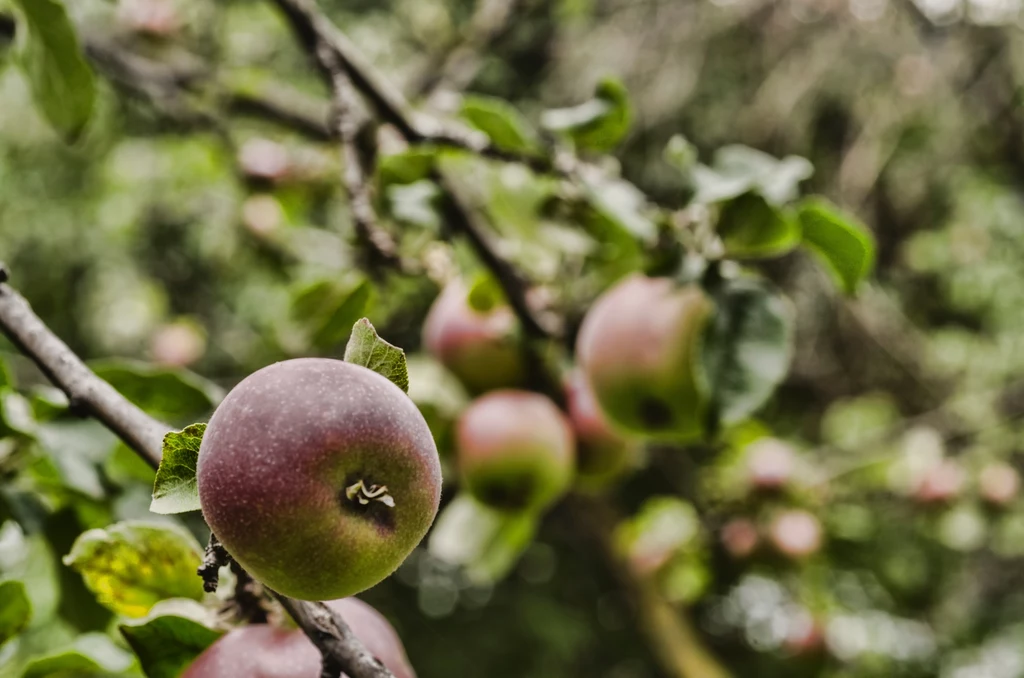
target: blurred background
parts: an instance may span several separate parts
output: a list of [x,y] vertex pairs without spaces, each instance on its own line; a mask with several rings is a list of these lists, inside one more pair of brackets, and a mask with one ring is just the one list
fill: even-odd
[[[618,77],[634,106],[631,130],[615,151],[623,177],[662,205],[684,207],[690,188],[662,153],[673,135],[685,136],[706,163],[722,145],[744,144],[777,157],[803,156],[815,167],[804,188],[827,196],[866,223],[879,245],[875,275],[855,300],[841,297],[806,256],[795,252],[765,266],[797,308],[797,348],[791,373],[776,396],[725,452],[650,449],[647,464],[614,489],[614,504],[641,529],[658,516],[647,499],[659,494],[686,500],[671,522],[685,547],[665,594],[688,617],[701,644],[738,676],[1002,678],[1024,677],[1024,503],[1017,498],[1024,406],[1024,11],[1017,0],[323,0],[319,3],[379,69],[417,104],[442,114],[458,109],[460,91],[508,99],[531,121],[547,110],[586,102],[602,77]],[[446,455],[444,427],[465,403],[466,394],[419,351],[422,322],[439,288],[435,278],[366,270],[354,246],[337,151],[326,135],[327,94],[272,3],[254,0],[82,0],[68,5],[98,79],[98,108],[82,139],[69,148],[43,121],[17,68],[10,21],[0,0],[0,251],[15,284],[54,331],[132,398],[177,425],[205,419],[219,394],[256,368],[291,356],[340,355],[354,316],[343,305],[358,290],[380,335],[411,353],[412,396],[428,415]],[[391,578],[362,596],[392,619],[421,678],[658,678],[669,675],[643,632],[650,621],[593,542],[575,528],[587,504],[556,505],[513,571],[492,586],[473,583],[422,548]],[[36,634],[17,649],[46,648],[110,625],[111,618],[59,559],[82,530],[148,514],[151,473],[97,424],[47,415],[61,403],[8,344],[0,343],[0,357],[20,379],[19,391],[4,387],[0,410],[0,571],[18,567],[15,545],[31,554]],[[580,300],[594,297],[596,283],[577,269],[592,244],[545,211],[546,180],[518,165],[467,168],[464,182],[488,210],[510,253],[535,280]],[[393,180],[381,209],[404,249],[442,267],[468,254],[436,243],[444,228],[428,182]],[[781,507],[816,515],[824,544],[806,559],[756,551],[757,523]],[[742,441],[769,430],[789,445],[782,469],[759,470]],[[752,490],[760,472],[786,474],[787,490],[765,497]],[[809,527],[798,518],[787,527],[799,551]]]

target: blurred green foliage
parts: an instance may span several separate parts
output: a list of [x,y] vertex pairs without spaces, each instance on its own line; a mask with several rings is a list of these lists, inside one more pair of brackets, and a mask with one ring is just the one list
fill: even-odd
[[[163,0],[176,16],[170,35],[148,26],[140,2],[87,0],[66,5],[97,77],[93,95],[44,92],[24,73],[52,68],[0,25],[0,250],[16,285],[53,330],[135,403],[177,427],[205,419],[226,389],[265,363],[300,355],[342,356],[352,323],[365,314],[385,339],[410,353],[410,395],[426,414],[444,457],[451,456],[450,426],[467,397],[435,361],[418,353],[423,317],[447,273],[480,274],[479,263],[464,245],[453,242],[432,169],[440,167],[491,222],[507,255],[559,309],[582,309],[613,280],[648,263],[647,251],[667,252],[666,231],[692,251],[708,245],[701,229],[717,223],[727,256],[776,256],[762,270],[793,301],[796,349],[782,387],[752,421],[726,431],[715,448],[650,446],[646,465],[614,490],[622,551],[653,543],[667,552],[653,569],[666,597],[686,608],[709,647],[739,676],[1008,678],[1024,675],[1024,594],[1019,575],[1024,548],[1024,504],[1015,496],[996,502],[992,468],[1020,467],[1024,308],[1024,44],[1019,1],[887,2],[576,0],[516,2],[512,20],[474,58],[463,98],[447,60],[472,31],[475,3],[465,0],[324,1],[320,3],[383,72],[432,112],[462,119],[505,149],[535,153],[550,133],[601,167],[582,167],[575,187],[522,166],[429,147],[405,148],[381,131],[373,174],[376,207],[403,254],[424,262],[428,275],[412,277],[364,266],[338,176],[337,150],[309,127],[279,124],[245,106],[241,94],[268,93],[321,116],[328,98],[281,18],[266,1]],[[197,513],[161,518],[149,511],[154,473],[99,424],[81,419],[12,346],[0,343],[0,642],[0,676],[169,675],[216,637],[211,621],[177,609],[131,622],[164,596],[202,598],[192,561],[207,534]],[[534,523],[466,511],[476,538],[418,549],[397,574],[363,596],[393,621],[420,676],[655,678],[667,675],[643,636],[637,605],[578,526],[580,508],[569,501]],[[774,517],[793,507],[814,512],[825,534],[822,551],[793,561],[771,544]],[[756,488],[751,444],[771,435],[792,445],[791,474],[781,488]],[[103,548],[124,548],[114,573],[89,568],[78,536],[106,529]],[[117,70],[125,52],[199,85],[184,90]],[[724,529],[736,518],[750,522],[759,540],[743,558],[728,552]],[[168,545],[178,563],[138,555],[156,544]],[[801,183],[846,209],[799,199]],[[457,567],[462,556],[501,581]],[[0,1],[3,17],[29,5]],[[488,277],[476,296],[492,304]],[[671,209],[655,211],[645,194]]]

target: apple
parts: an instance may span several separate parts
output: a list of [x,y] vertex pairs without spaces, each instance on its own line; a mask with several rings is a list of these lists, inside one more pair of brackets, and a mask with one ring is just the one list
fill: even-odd
[[271,140],[262,138],[255,138],[246,141],[239,150],[237,161],[242,172],[249,178],[257,181],[274,182],[281,182],[293,174],[294,170],[293,163],[288,149],[281,144]]
[[915,499],[920,503],[927,504],[946,503],[956,498],[961,494],[965,481],[965,474],[960,464],[953,460],[946,459],[936,464],[927,470],[920,479],[914,492]]
[[820,550],[823,539],[822,528],[818,519],[812,514],[804,510],[795,509],[785,511],[776,516],[769,528],[770,539],[775,548],[783,555],[793,559],[801,559],[811,556]]
[[756,550],[760,543],[760,537],[757,527],[751,520],[744,518],[734,518],[726,523],[721,529],[720,538],[723,546],[728,554],[736,559],[743,559],[748,557]]
[[491,390],[516,387],[522,384],[524,376],[524,365],[520,346],[517,340],[518,322],[510,308],[503,304],[486,311],[475,310],[469,303],[467,287],[460,281],[454,280],[446,285],[431,307],[424,323],[422,339],[425,349],[454,374],[473,395]]
[[603,411],[611,423],[626,432],[654,439],[685,440],[698,438],[703,434],[707,405],[698,388],[695,367],[702,333],[713,308],[712,302],[697,285],[680,285],[669,279],[633,275],[620,282],[600,296],[585,316],[576,343],[577,357]]
[[196,473],[203,516],[226,549],[252,576],[274,590],[299,599],[322,600],[345,597],[371,587],[393,572],[423,538],[437,513],[441,487],[441,471],[436,447],[428,426],[412,401],[388,379],[362,366],[329,359],[305,358],[279,362],[253,373],[233,389],[214,412],[201,444]]
[[565,386],[568,417],[577,442],[576,469],[577,481],[583,488],[598,489],[604,487],[627,471],[636,460],[640,452],[638,441],[631,439],[612,428],[603,414],[583,373],[575,369],[569,376]]
[[133,32],[157,38],[164,38],[176,34],[181,28],[180,16],[173,0],[123,0],[119,3],[117,18],[122,26]]
[[995,506],[1006,506],[1016,499],[1019,493],[1021,482],[1020,476],[1015,468],[1004,462],[995,462],[985,466],[979,474],[979,490],[982,498],[987,502]]
[[200,359],[206,351],[206,337],[201,328],[193,322],[181,320],[160,326],[150,338],[150,355],[155,363],[175,367],[185,367]]
[[[181,678],[312,678],[321,674],[321,654],[301,630],[280,628],[265,624],[254,624],[234,629],[219,639],[196,658]],[[398,678],[415,678],[416,674],[410,665],[401,641],[391,624],[374,608],[355,598],[327,602],[343,619],[366,648]]]
[[556,405],[544,395],[518,390],[499,390],[484,395],[472,402],[459,419],[456,432],[457,462],[460,474],[468,491],[481,502],[496,509],[515,512],[526,512],[540,510],[551,504],[567,490],[572,480],[575,462],[575,443],[570,425]]
[[746,458],[750,484],[756,488],[763,490],[774,490],[782,488],[790,482],[794,471],[795,459],[794,451],[786,442],[773,438],[762,438],[752,443],[747,449]]

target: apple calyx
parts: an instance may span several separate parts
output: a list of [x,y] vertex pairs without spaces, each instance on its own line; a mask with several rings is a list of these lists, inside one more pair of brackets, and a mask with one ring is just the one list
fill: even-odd
[[345,495],[348,500],[357,502],[361,505],[367,505],[372,501],[377,501],[391,508],[395,507],[395,502],[392,496],[388,492],[387,486],[374,484],[366,485],[361,478],[355,483],[345,488]]

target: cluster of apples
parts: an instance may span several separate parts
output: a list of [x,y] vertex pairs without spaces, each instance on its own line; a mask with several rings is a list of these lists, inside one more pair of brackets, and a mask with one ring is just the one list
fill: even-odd
[[[230,391],[211,418],[202,441],[196,471],[201,506],[206,521],[231,556],[255,578],[274,591],[304,600],[342,600],[367,589],[391,574],[424,537],[438,511],[442,481],[437,447],[424,418],[410,398],[387,378],[365,367],[333,359],[303,358],[275,363],[252,374]],[[482,312],[469,306],[465,285],[453,281],[435,301],[424,327],[424,346],[478,397],[463,412],[457,426],[458,467],[465,489],[484,504],[506,511],[539,512],[556,500],[577,480],[598,485],[622,473],[636,459],[639,438],[689,439],[699,434],[705,407],[697,390],[693,368],[700,335],[713,304],[698,287],[636,275],[621,282],[599,298],[586,317],[577,339],[578,369],[565,381],[566,412],[546,396],[523,389],[524,365],[514,316],[503,304]],[[273,629],[238,631],[219,644],[222,653],[243,635],[263,634],[290,647],[304,644]]]
[[517,320],[509,308],[500,304],[482,310],[471,305],[469,289],[459,280],[448,283],[431,308],[424,326],[423,345],[477,397],[460,417],[456,429],[457,465],[464,486],[479,502],[500,510],[520,512],[541,511],[560,497],[575,481],[582,488],[601,488],[635,464],[642,439],[688,440],[700,435],[705,406],[699,394],[694,373],[695,352],[713,304],[696,285],[680,285],[669,279],[634,275],[618,283],[599,298],[585,317],[576,342],[577,366],[564,379],[564,413],[549,397],[523,389],[524,364]]

